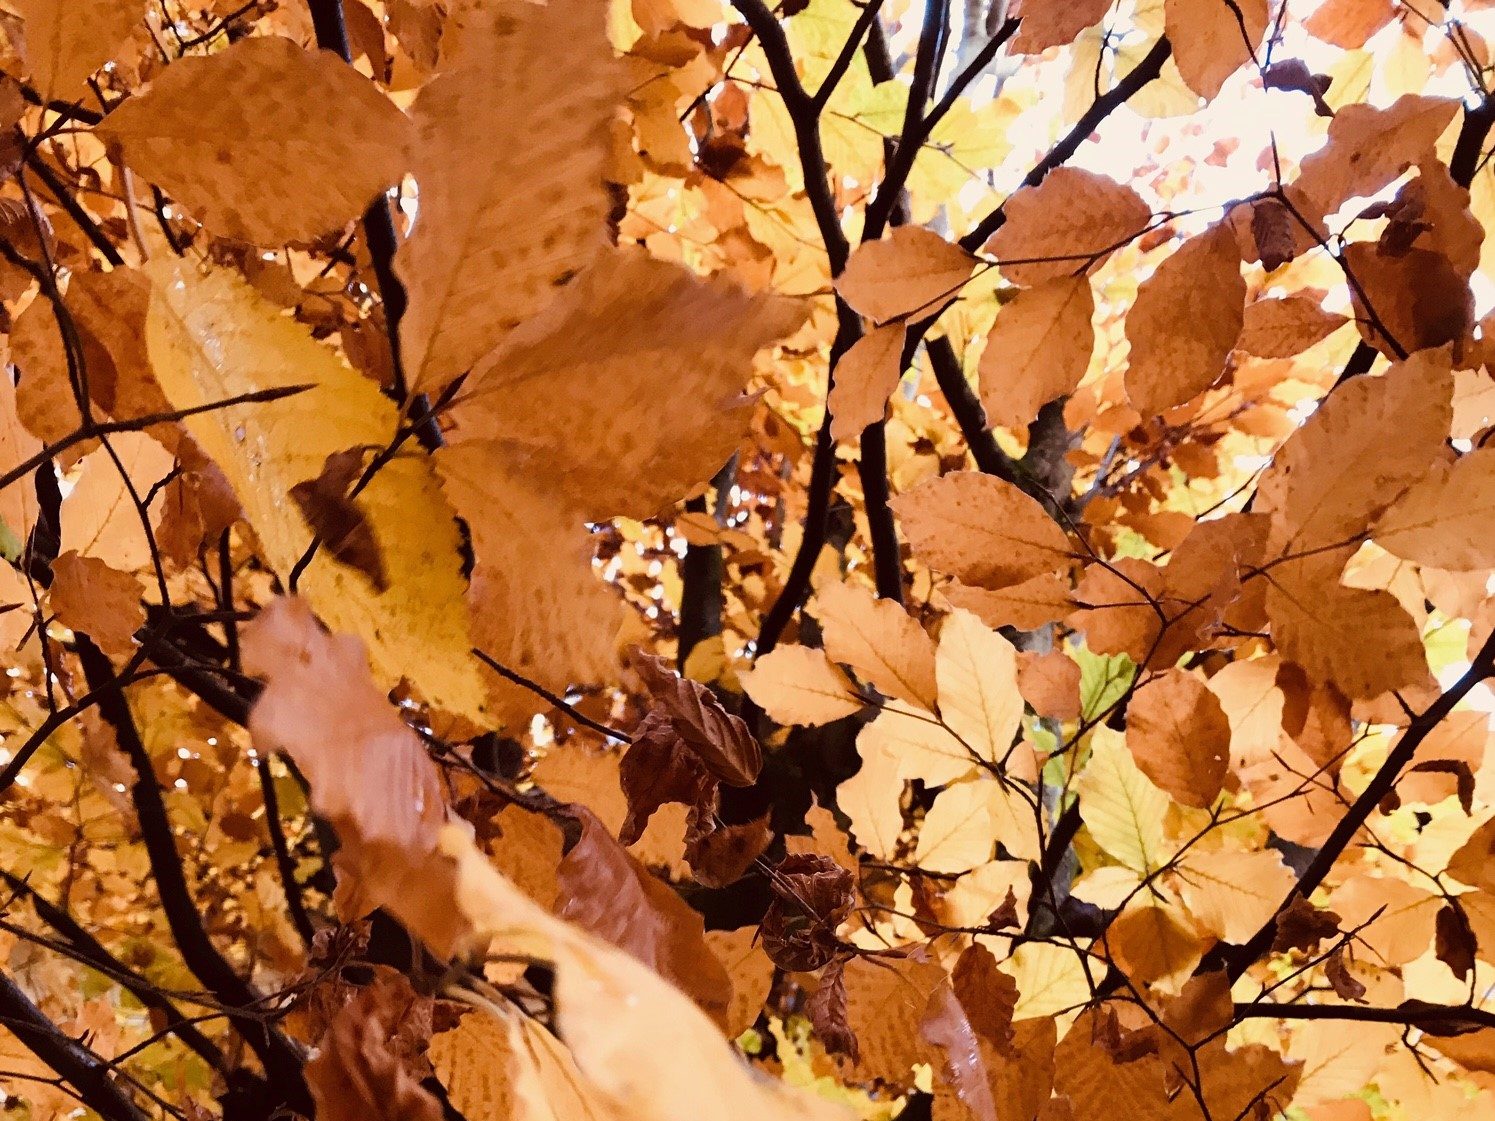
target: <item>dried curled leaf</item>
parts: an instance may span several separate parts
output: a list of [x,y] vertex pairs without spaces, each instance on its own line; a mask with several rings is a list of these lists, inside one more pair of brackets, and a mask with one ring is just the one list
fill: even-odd
[[663,659],[636,648],[630,651],[630,665],[639,675],[661,710],[667,715],[677,736],[699,759],[708,772],[719,780],[735,786],[752,785],[762,767],[762,749],[742,719],[726,712],[706,686],[676,674]]

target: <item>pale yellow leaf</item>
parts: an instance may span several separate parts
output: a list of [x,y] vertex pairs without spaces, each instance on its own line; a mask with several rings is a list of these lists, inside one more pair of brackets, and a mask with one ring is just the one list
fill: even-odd
[[1001,963],[1001,969],[1012,976],[1018,985],[1019,997],[1013,1013],[1014,1021],[1056,1015],[1085,1006],[1090,1001],[1092,986],[1099,983],[1102,969],[1089,962],[1083,952],[1067,946],[1045,942],[1027,942],[1017,948],[1007,960]]
[[217,234],[266,245],[309,240],[357,217],[379,191],[395,183],[407,169],[412,130],[408,120],[372,82],[330,52],[306,50],[287,39],[249,36],[210,56],[187,56],[169,65],[147,92],[130,98],[109,114],[99,130],[135,171],[161,186]]
[[[149,351],[162,389],[175,408],[197,407],[251,391],[308,384],[308,391],[272,402],[203,412],[185,422],[193,437],[228,477],[275,573],[285,579],[312,541],[312,532],[287,496],[294,483],[317,477],[328,454],[360,447],[384,448],[396,435],[396,407],[369,382],[252,290],[238,275],[218,268],[202,275],[192,264],[167,256],[151,263],[154,290],[148,324]],[[476,716],[482,709],[482,687],[471,660],[457,527],[425,456],[407,451],[384,465],[357,499],[382,553],[389,589],[377,593],[366,576],[338,562],[321,548],[298,584],[330,628],[362,637],[378,679],[388,687],[407,677],[430,702],[449,711]]]
[[979,779],[949,786],[938,794],[920,826],[914,861],[923,870],[939,873],[959,873],[968,871],[991,860],[996,837],[992,803],[1003,794],[1000,785],[994,781]]
[[843,671],[829,660],[824,650],[791,645],[778,647],[758,660],[750,671],[740,676],[741,685],[750,698],[774,720],[782,724],[819,725],[852,715],[861,709],[864,703]]
[[1079,798],[1081,816],[1094,840],[1112,857],[1137,873],[1145,875],[1161,867],[1165,861],[1163,823],[1170,802],[1166,794],[1151,783],[1137,766],[1119,734],[1100,727],[1093,734],[1091,755],[1074,788]]
[[1016,685],[1016,652],[1012,644],[968,612],[956,609],[941,626],[936,664],[940,715],[946,726],[980,758],[989,763],[1000,763],[1010,751],[1023,714],[1023,702]]

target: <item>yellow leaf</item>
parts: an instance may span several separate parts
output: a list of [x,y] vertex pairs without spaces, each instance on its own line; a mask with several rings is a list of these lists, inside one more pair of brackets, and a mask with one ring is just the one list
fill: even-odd
[[1023,702],[1016,683],[1016,652],[1012,644],[969,612],[956,610],[942,624],[936,660],[940,715],[946,726],[980,758],[991,764],[1001,763],[1009,753],[1023,713]]
[[995,842],[992,802],[1003,794],[998,782],[979,780],[951,785],[937,795],[919,830],[914,862],[923,870],[939,873],[959,873],[968,871],[990,860]]
[[[328,454],[360,447],[385,448],[396,435],[396,409],[377,389],[226,269],[199,274],[191,264],[165,257],[151,266],[154,289],[148,323],[149,349],[160,385],[175,409],[190,408],[263,389],[308,384],[311,390],[280,400],[200,413],[185,422],[193,437],[229,478],[275,572],[284,580],[312,541],[312,533],[287,495],[294,484],[318,476]],[[475,717],[482,710],[482,688],[471,658],[457,528],[424,454],[405,450],[383,467],[357,499],[381,548],[389,589],[376,594],[368,579],[319,550],[299,584],[329,627],[364,639],[377,677],[387,687],[406,677],[434,706]]]
[[854,714],[864,706],[846,674],[830,661],[823,650],[791,645],[778,647],[758,660],[752,670],[740,677],[741,685],[750,698],[773,719],[781,724],[820,725]]
[[1014,1021],[1055,1015],[1082,1007],[1089,1002],[1092,986],[1099,983],[1100,971],[1092,964],[1088,971],[1084,952],[1064,945],[1044,942],[1028,942],[1018,947],[1000,967],[1017,982],[1020,995],[1013,1013]]
[[900,226],[877,242],[864,243],[854,252],[836,283],[837,291],[859,313],[881,324],[898,317],[932,315],[959,292],[970,276],[975,260],[968,253],[931,231],[918,226]]
[[1135,764],[1120,735],[1103,727],[1093,732],[1091,756],[1074,788],[1079,798],[1081,816],[1094,840],[1112,857],[1142,876],[1162,867],[1168,857],[1164,850],[1163,823],[1170,803],[1166,794],[1151,783]]
[[98,130],[108,141],[121,147],[127,164],[179,200],[217,234],[266,245],[309,240],[358,216],[378,192],[396,182],[407,168],[412,131],[408,119],[366,78],[328,51],[308,51],[287,39],[251,36],[207,57],[187,56],[169,65],[147,92],[131,98],[110,114]]
[[603,1121],[608,1116],[603,1103],[595,1101],[566,1046],[530,1018],[507,1005],[492,1005],[489,1009],[469,1012],[455,1029],[433,1035],[427,1052],[451,1103],[470,1121]]
[[555,972],[555,1019],[558,1035],[565,1040],[591,1100],[599,1101],[603,1117],[647,1116],[665,1121],[787,1121],[791,1118],[831,1121],[845,1117],[838,1108],[750,1071],[718,1029],[690,999],[626,953],[545,912],[491,866],[461,828],[444,830],[438,857],[427,874],[428,890],[401,893],[385,902],[402,921],[442,952],[451,951],[451,918],[432,909],[443,898],[465,929],[460,940],[471,952],[531,956],[551,963]]

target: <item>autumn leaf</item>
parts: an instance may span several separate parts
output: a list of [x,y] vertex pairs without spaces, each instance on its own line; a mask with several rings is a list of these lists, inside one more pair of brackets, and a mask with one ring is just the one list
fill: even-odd
[[759,659],[752,670],[740,678],[743,688],[756,704],[782,724],[820,725],[852,715],[864,707],[850,680],[827,656],[824,651],[800,646],[781,646]]
[[869,682],[884,692],[913,704],[932,708],[937,694],[934,644],[920,626],[896,603],[877,599],[864,589],[845,584],[830,584],[818,591],[816,599],[825,636],[825,650],[831,659],[848,665],[865,675]]
[[1109,255],[1145,230],[1151,210],[1135,191],[1103,175],[1071,168],[1058,168],[1036,186],[1022,188],[1006,203],[1006,221],[984,248],[1002,262],[1002,273],[1015,283],[1030,287],[1046,280],[1093,272]]
[[981,398],[989,423],[1011,427],[1023,426],[1035,418],[1043,404],[1073,392],[1089,368],[1095,337],[1091,322],[1095,303],[1089,280],[1081,276],[1056,278],[1019,292],[1001,311],[988,337],[980,364]]
[[1200,680],[1183,670],[1169,670],[1139,690],[1127,708],[1126,741],[1134,759],[1151,781],[1180,803],[1206,809],[1219,794],[1227,769],[1231,730],[1222,708]]
[[1243,65],[1255,61],[1269,22],[1269,0],[1165,0],[1165,32],[1175,45],[1174,56],[1184,80],[1192,90],[1207,100],[1215,98],[1228,77]]
[[[178,409],[219,402],[247,390],[309,385],[308,391],[274,401],[202,413],[186,421],[192,436],[226,474],[279,576],[287,578],[314,538],[294,504],[282,498],[298,483],[319,477],[328,456],[355,447],[386,448],[396,436],[396,410],[377,390],[226,270],[199,273],[191,267],[167,259],[152,265],[153,292],[148,330],[150,353],[161,388]],[[389,588],[381,592],[362,574],[329,555],[314,557],[299,582],[330,628],[357,634],[367,642],[376,673],[391,684],[405,676],[434,703],[454,712],[479,713],[484,701],[471,658],[456,527],[427,461],[409,454],[395,456],[379,470],[360,496],[359,505],[378,544]]]
[[25,53],[34,84],[43,98],[70,101],[82,97],[85,79],[118,54],[132,30],[146,19],[145,5],[128,0],[17,0],[14,7],[25,21]]
[[932,481],[894,500],[893,505],[913,549],[924,562],[967,583],[1001,589],[1053,571],[1068,564],[1070,546],[1064,531],[1046,514],[1040,504],[1010,483],[976,472],[957,472]]
[[[414,122],[411,167],[420,189],[420,210],[414,231],[396,256],[396,267],[410,299],[400,341],[411,383],[421,389],[439,388],[483,358],[517,325],[543,309],[561,285],[597,256],[604,246],[603,222],[609,203],[603,180],[608,127],[620,81],[600,12],[578,0],[561,0],[541,6],[516,6],[486,17],[463,37],[467,47],[454,66],[424,87],[410,112]],[[569,76],[563,90],[554,89],[548,69],[556,51],[566,52]]]
[[166,189],[219,234],[265,245],[308,240],[355,218],[378,192],[396,182],[409,166],[412,130],[406,118],[373,84],[328,52],[307,51],[285,38],[246,38],[209,58],[184,57],[165,70],[148,91],[110,113],[102,133],[136,171]]
[[902,317],[932,315],[959,292],[969,277],[975,261],[968,254],[931,231],[917,226],[900,226],[878,241],[864,244],[857,249],[836,281],[837,290],[850,306],[879,325]]
[[1246,289],[1234,236],[1223,222],[1182,244],[1140,288],[1137,301],[1125,321],[1131,352],[1125,381],[1129,400],[1145,416],[1184,403],[1210,387],[1222,375],[1227,357],[1241,335]]
[[868,425],[882,419],[888,398],[896,387],[902,373],[902,356],[905,332],[901,323],[897,322],[874,328],[855,343],[836,366],[828,404],[832,417],[831,435],[838,440],[854,438]]

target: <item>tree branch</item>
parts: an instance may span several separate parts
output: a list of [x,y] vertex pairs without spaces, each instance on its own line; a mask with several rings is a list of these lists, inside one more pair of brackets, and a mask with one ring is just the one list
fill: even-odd
[[99,714],[112,726],[119,744],[137,773],[131,792],[153,876],[171,934],[188,968],[222,1005],[239,1033],[263,1063],[269,1083],[282,1094],[286,1105],[306,1113],[312,1106],[301,1070],[301,1057],[289,1040],[276,1028],[248,1011],[263,999],[236,971],[211,941],[189,887],[150,756],[138,732],[124,692],[106,655],[85,635],[76,635],[78,656],[90,688],[99,694]]
[[[1160,75],[1163,65],[1171,55],[1171,42],[1162,36],[1140,63],[1113,87],[1095,100],[1086,112],[1069,131],[1028,174],[1023,181],[1023,186],[1036,186],[1053,170],[1066,162],[1098,126],[1113,112]],[[1005,202],[985,217],[960,241],[961,246],[971,253],[978,252],[1006,220]]]
[[108,1121],[150,1121],[149,1117],[112,1079],[110,1065],[93,1051],[64,1034],[27,996],[7,973],[0,971],[0,1021],[39,1059],[75,1089],[82,1103]]

